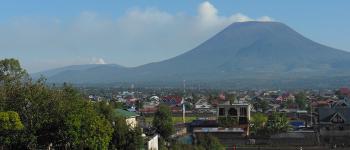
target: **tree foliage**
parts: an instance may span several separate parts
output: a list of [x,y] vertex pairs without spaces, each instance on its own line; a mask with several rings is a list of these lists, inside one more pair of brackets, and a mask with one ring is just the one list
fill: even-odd
[[24,129],[24,126],[21,121],[19,117],[18,113],[11,111],[7,111],[9,112],[0,112],[0,146],[9,146],[12,144],[11,141],[15,140],[18,135],[19,132]]
[[263,100],[259,98],[257,98],[256,102],[253,104],[255,109],[257,110],[260,109],[263,111],[261,112],[266,112],[269,108],[269,102],[265,100]]
[[267,115],[266,115],[262,113],[256,113],[252,115],[251,118],[250,126],[251,132],[255,134],[256,135],[265,135],[266,131],[265,126],[266,128],[266,124],[268,120],[268,119]]
[[132,149],[130,150],[137,149],[142,149],[143,147],[143,141],[142,132],[140,128],[138,127],[134,128],[130,128],[127,124],[124,117],[116,117],[114,120],[114,130],[115,132],[113,134],[110,147],[112,149]]
[[305,93],[303,92],[301,92],[297,94],[296,93],[295,100],[296,103],[300,109],[305,109],[306,107],[306,102],[307,98]]
[[12,59],[8,59],[0,60],[0,81],[5,82],[19,81],[19,79],[21,79],[25,76],[27,76],[27,72],[23,69],[22,69],[18,60],[11,58]]
[[210,150],[223,150],[225,149],[223,145],[219,142],[219,139],[209,134],[198,134],[197,139],[197,144],[201,149]]
[[218,122],[220,127],[225,127],[229,128],[230,127],[234,127],[238,125],[238,121],[236,117],[218,117]]
[[160,105],[158,110],[154,115],[153,123],[153,127],[155,127],[157,131],[157,133],[159,133],[161,137],[165,139],[169,139],[169,138],[174,131],[173,127],[172,116],[171,111],[169,107],[165,105]]
[[[107,149],[112,136],[113,130],[111,123],[105,115],[103,111],[97,111],[92,103],[86,100],[73,88],[67,85],[62,88],[48,87],[44,79],[42,78],[36,81],[32,81],[24,69],[22,69],[18,61],[13,59],[0,60],[0,111],[9,113],[5,114],[0,114],[2,122],[0,125],[1,132],[13,129],[21,129],[20,132],[12,132],[1,137],[6,138],[16,135],[16,138],[10,141],[11,149],[35,149],[47,147],[50,145],[57,147],[75,149]],[[6,123],[8,119],[11,123]]]
[[18,113],[11,111],[7,111],[9,112],[0,112],[0,132],[13,131],[18,131],[23,129],[24,127],[24,126],[21,121],[19,117]]
[[279,133],[286,132],[290,129],[289,122],[289,121],[286,115],[282,113],[280,113],[274,112],[273,114],[268,117],[267,128],[270,134],[274,134]]

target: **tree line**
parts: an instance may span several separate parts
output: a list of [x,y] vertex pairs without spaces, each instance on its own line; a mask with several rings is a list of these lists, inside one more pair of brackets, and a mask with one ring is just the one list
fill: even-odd
[[132,129],[126,123],[124,118],[114,115],[112,106],[104,103],[92,103],[85,99],[78,91],[66,84],[62,87],[58,88],[54,86],[47,86],[44,78],[34,81],[30,77],[26,71],[21,67],[19,61],[15,59],[5,59],[0,61],[0,149],[45,149],[49,148],[70,149],[143,149],[143,139],[141,136],[141,128],[136,128]]

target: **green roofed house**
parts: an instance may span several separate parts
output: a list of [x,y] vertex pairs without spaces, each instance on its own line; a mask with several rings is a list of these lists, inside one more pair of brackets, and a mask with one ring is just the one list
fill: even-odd
[[115,109],[114,111],[116,116],[120,116],[125,118],[126,119],[126,123],[133,128],[137,126],[137,122],[136,117],[140,116],[137,113],[128,111],[127,110],[119,109]]

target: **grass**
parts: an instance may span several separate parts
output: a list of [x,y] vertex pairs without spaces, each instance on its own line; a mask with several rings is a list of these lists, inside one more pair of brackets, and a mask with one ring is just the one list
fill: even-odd
[[[182,123],[183,121],[182,117],[172,117],[173,121],[173,124]],[[186,117],[185,120],[186,123],[191,122],[192,122],[192,121],[197,119],[197,117]],[[145,119],[146,123],[152,124],[153,118],[154,117],[146,117]]]

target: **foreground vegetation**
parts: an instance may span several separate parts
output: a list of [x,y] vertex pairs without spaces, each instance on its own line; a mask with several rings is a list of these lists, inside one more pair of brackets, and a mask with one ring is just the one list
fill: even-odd
[[1,149],[37,149],[53,147],[65,149],[107,149],[107,147],[121,149],[138,149],[143,147],[143,143],[140,128],[132,129],[127,126],[124,119],[113,115],[112,107],[108,106],[103,103],[92,103],[85,99],[78,92],[68,85],[64,85],[63,88],[49,87],[45,84],[45,80],[32,81],[26,71],[22,69],[18,61],[14,59],[0,60],[0,143]]

